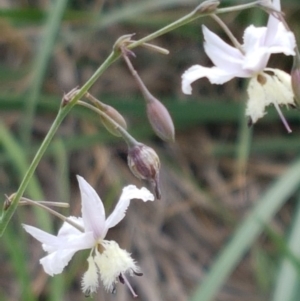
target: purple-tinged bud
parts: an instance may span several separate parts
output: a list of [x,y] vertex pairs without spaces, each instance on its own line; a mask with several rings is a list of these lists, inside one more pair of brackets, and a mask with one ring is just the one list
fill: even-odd
[[169,141],[174,141],[175,137],[175,131],[173,122],[171,117],[167,109],[166,108],[161,102],[151,95],[152,97],[148,97],[147,102],[147,115],[150,123],[154,131],[162,140]]
[[169,140],[174,141],[175,132],[173,122],[171,117],[168,111],[163,104],[154,97],[147,88],[137,72],[134,68],[128,56],[128,51],[124,48],[122,48],[123,57],[132,75],[137,82],[138,86],[142,93],[146,102],[147,108],[147,112],[148,118],[152,127],[154,131],[161,139],[169,141]]
[[[121,114],[114,108],[108,105],[105,105],[104,109],[103,107],[102,110],[103,112],[124,129],[127,129],[127,125],[125,120]],[[112,134],[119,137],[121,136],[120,132],[117,130],[115,125],[106,118],[101,116],[101,121],[108,131]]]
[[155,151],[151,148],[141,143],[135,145],[128,148],[128,156],[127,158],[129,167],[132,172],[137,178],[147,180],[153,185],[154,191],[157,199],[161,199],[161,194],[159,184],[159,179],[160,161],[158,156]]
[[114,52],[115,51],[118,50],[123,47],[128,45],[129,43],[130,45],[131,39],[135,34],[135,33],[133,34],[127,34],[122,36],[118,38],[113,47]]
[[294,61],[291,73],[291,80],[292,88],[294,95],[295,100],[295,104],[299,109],[300,107],[300,57],[298,49],[296,49],[296,54],[294,57]]
[[[89,93],[86,93],[85,96],[86,97],[103,113],[106,113],[102,115],[100,115],[101,117],[100,118],[103,124],[110,133],[116,136],[120,137],[121,135],[117,128],[116,123],[120,126],[125,129],[127,129],[127,125],[125,120],[121,114],[114,108],[113,107],[102,102]],[[106,117],[108,116],[109,118]]]

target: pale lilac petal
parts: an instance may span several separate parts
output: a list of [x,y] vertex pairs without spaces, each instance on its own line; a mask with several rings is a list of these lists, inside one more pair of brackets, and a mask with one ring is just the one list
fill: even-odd
[[233,47],[226,43],[214,33],[204,26],[202,26],[204,36],[205,40],[204,47],[206,53],[213,63],[217,67],[225,72],[233,74],[237,77],[249,77],[250,75],[242,69],[243,58],[244,60],[243,54],[237,49]]
[[243,69],[246,70],[253,75],[254,75],[262,71],[266,66],[269,59],[270,55],[269,49],[266,47],[262,47],[255,50],[256,51],[246,53],[245,58],[243,64]]
[[55,236],[37,228],[32,226],[23,224],[24,225],[22,225],[26,232],[27,232],[40,242],[43,244],[50,245],[57,248],[61,247],[61,241]]
[[273,36],[272,39],[265,44],[269,49],[270,54],[271,53],[283,53],[286,55],[295,55],[295,51],[294,50],[296,46],[296,42],[294,34],[290,31],[286,30],[286,29],[283,24],[281,22],[277,24],[276,31]]
[[87,232],[74,235],[69,235],[65,237],[58,237],[62,244],[64,244],[63,249],[71,249],[82,250],[91,248],[95,245],[95,241],[94,234],[91,230],[90,232]]
[[281,11],[281,5],[280,0],[273,0],[272,3],[273,6],[276,10]]
[[[58,232],[58,237],[64,237],[69,235],[73,235],[79,234],[83,233],[69,223],[68,222],[64,222],[62,226]],[[77,217],[71,216],[67,218],[84,229],[84,223],[82,218],[81,217]]]
[[77,251],[77,249],[62,249],[64,250],[59,250],[48,255],[42,258],[40,261],[43,267],[45,272],[51,276],[56,275],[54,274],[59,274],[63,271],[64,267],[68,265],[69,262],[73,256]]
[[126,213],[126,211],[132,199],[139,199],[145,202],[150,201],[154,201],[154,196],[149,190],[144,187],[140,189],[133,185],[129,185],[129,186],[124,187],[122,193],[118,202],[114,210],[107,219],[105,223],[105,225],[106,233],[109,228],[113,227],[121,221],[124,217]]
[[243,50],[244,48],[245,54],[244,61],[242,67],[245,70],[247,70],[252,73],[257,73],[263,70],[266,66],[270,56],[270,54],[267,47],[264,46],[266,31],[267,33],[267,27],[256,27],[251,25],[245,29],[243,40],[244,38]]
[[[267,26],[267,30],[265,40],[265,45],[269,45],[272,40],[273,40],[275,35],[276,35],[277,27],[280,22],[277,18],[270,14],[269,17]],[[273,0],[272,4],[275,9],[279,11],[281,11],[281,9],[280,0]]]
[[79,184],[82,202],[82,217],[84,222],[85,232],[93,231],[95,239],[101,238],[105,223],[105,212],[104,207],[101,200],[95,190],[88,184],[84,178],[77,176]]
[[209,68],[201,66],[202,65],[194,65],[185,71],[182,75],[182,89],[183,93],[187,94],[191,94],[192,93],[192,89],[191,84],[195,81],[201,78],[206,77],[207,77],[212,84],[222,84],[230,80],[235,77],[235,74],[232,74],[224,70],[220,69],[216,67]]
[[245,29],[243,37],[243,49],[244,49],[246,53],[254,51],[258,48],[264,46],[265,40],[265,36],[267,31],[267,27],[255,27],[254,25],[250,25]]
[[60,249],[70,249],[70,248],[78,250],[88,249],[94,246],[95,240],[92,232],[83,233],[74,228],[78,232],[74,233],[70,233],[70,231],[68,235],[59,236],[55,236],[39,229],[35,227],[27,225],[23,225],[24,229],[42,244],[43,249],[47,252],[54,252]]

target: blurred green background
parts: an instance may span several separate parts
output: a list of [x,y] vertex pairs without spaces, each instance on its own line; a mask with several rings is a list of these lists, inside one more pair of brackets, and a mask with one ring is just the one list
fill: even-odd
[[[171,50],[166,56],[141,48],[134,49],[136,56],[132,61],[148,89],[165,104],[173,118],[176,130],[176,143],[164,143],[156,137],[146,120],[145,105],[136,85],[122,60],[115,62],[99,79],[90,91],[102,101],[115,107],[127,119],[129,132],[138,140],[154,148],[160,156],[162,167],[161,173],[162,199],[151,204],[132,203],[124,220],[109,232],[108,239],[113,239],[130,252],[142,269],[144,276],[130,279],[141,300],[218,301],[250,300],[299,301],[300,281],[300,206],[300,111],[283,107],[283,112],[293,130],[293,134],[287,134],[274,108],[268,108],[268,114],[251,128],[247,128],[247,121],[244,115],[247,80],[235,79],[221,86],[212,85],[205,79],[197,81],[193,86],[193,96],[186,96],[181,91],[181,74],[194,63],[212,66],[203,49],[202,23],[226,40],[226,36],[213,20],[205,17],[156,39],[153,43]],[[53,122],[64,93],[86,82],[111,51],[112,46],[119,36],[134,32],[139,39],[183,16],[200,3],[193,0],[75,0],[71,1],[61,0],[0,0],[0,190],[2,199],[16,191],[34,155]],[[80,199],[75,174],[81,174],[98,191],[108,211],[114,206],[123,186],[132,183],[140,186],[148,184],[137,180],[128,169],[126,161],[127,147],[122,140],[109,134],[102,125],[98,116],[82,107],[75,107],[64,121],[39,165],[24,195],[35,200],[62,201],[70,203],[70,209],[59,210],[66,215],[80,216]],[[61,275],[52,278],[46,275],[38,261],[44,254],[40,244],[26,234],[21,227],[22,222],[56,233],[61,224],[59,220],[36,208],[20,207],[7,228],[0,245],[0,301],[17,300],[82,300],[81,278],[86,269],[88,252],[79,252]],[[245,11],[225,14],[220,16],[242,43],[243,30],[252,23],[258,26],[266,24],[267,14],[258,8]],[[286,19],[298,40],[300,29],[299,23],[300,5],[298,0],[286,0],[281,2]],[[119,283],[116,296],[105,292],[101,284],[94,300],[132,300],[132,295]],[[269,65],[290,72],[293,58],[274,54]],[[241,1],[221,1],[221,7],[245,3]]]

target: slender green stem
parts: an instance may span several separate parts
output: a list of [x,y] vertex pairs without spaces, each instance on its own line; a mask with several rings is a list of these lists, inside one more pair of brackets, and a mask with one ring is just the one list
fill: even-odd
[[[8,223],[17,207],[20,200],[29,182],[32,177],[37,166],[63,120],[79,99],[85,95],[85,94],[108,67],[120,57],[120,50],[115,48],[103,63],[86,83],[82,87],[70,101],[61,107],[51,127],[34,158],[26,173],[12,202],[10,207],[5,211],[3,211],[0,221],[0,236],[2,236]],[[152,40],[162,35],[199,18],[208,15],[208,13],[201,13],[196,9],[192,11],[192,12],[159,30],[127,46],[127,48],[132,49]],[[258,5],[261,1],[257,1],[250,3],[216,10],[212,13],[218,14],[246,9],[254,7]],[[122,129],[120,126],[120,132],[122,135]],[[126,137],[126,133],[124,132]]]
[[[71,206],[67,203],[63,202],[58,202],[42,201],[35,201],[38,202],[38,203],[46,206],[50,206],[64,208],[68,208]],[[32,203],[28,202],[27,203],[27,198],[21,198],[20,202],[19,200],[19,205],[32,205]]]
[[130,60],[126,51],[128,49],[121,48],[123,58],[127,65],[129,70],[136,82],[144,98],[147,103],[153,102],[153,96],[145,85],[138,73],[134,68]]
[[235,47],[236,47],[244,56],[245,52],[241,45],[237,40],[228,27],[216,14],[211,14],[210,16],[216,21],[225,32],[232,42]]
[[27,203],[28,204],[39,207],[45,210],[55,216],[62,220],[63,222],[67,222],[68,223],[81,232],[84,232],[84,228],[75,222],[65,216],[50,208],[46,206],[41,202],[37,202],[27,198],[23,198],[23,196],[20,200],[20,202],[23,201]]
[[56,38],[60,28],[61,22],[68,0],[55,0],[49,9],[49,13],[47,22],[45,27],[42,33],[42,40],[40,44],[40,49],[37,58],[33,67],[34,74],[32,83],[32,87],[29,93],[28,98],[24,104],[24,111],[21,130],[21,136],[24,144],[27,148],[30,143],[30,135],[36,107],[38,101],[40,96],[40,93],[47,68],[50,58],[52,54]]
[[[194,10],[190,13],[179,19],[170,24],[155,32],[127,46],[129,47],[126,48],[131,49],[136,48],[136,47],[141,45],[154,39],[171,31],[189,23],[201,17],[204,17],[209,15],[212,13],[199,13],[196,8],[195,10]],[[222,14],[230,12],[239,11],[255,7],[259,4],[260,4],[260,1],[253,1],[255,2],[224,8],[218,9],[213,12],[215,14]]]
[[0,221],[0,236],[2,236],[4,232],[6,227],[17,207],[21,197],[24,193],[27,186],[34,173],[34,172],[42,157],[49,145],[63,120],[70,111],[75,104],[90,88],[104,71],[118,58],[118,54],[113,51],[96,71],[93,76],[92,76],[72,99],[63,107],[61,107],[50,129],[41,145],[28,169],[10,206],[7,210],[3,212]]
[[115,130],[119,132],[122,137],[129,147],[130,146],[134,146],[140,143],[133,137],[122,127],[105,113],[99,109],[87,103],[82,101],[78,101],[77,104],[85,107],[95,112],[105,119],[113,126]]

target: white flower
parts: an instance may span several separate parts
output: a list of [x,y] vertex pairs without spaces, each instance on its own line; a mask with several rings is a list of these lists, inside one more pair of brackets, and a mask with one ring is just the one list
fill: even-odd
[[[256,99],[251,94],[255,85],[252,80],[258,82],[256,77],[260,75],[265,76],[264,71],[267,65],[269,58],[272,53],[283,53],[286,55],[295,55],[295,48],[296,44],[294,34],[285,28],[284,24],[271,14],[268,21],[267,27],[256,27],[251,25],[245,29],[243,40],[242,51],[226,43],[215,34],[204,26],[202,26],[205,41],[204,48],[206,53],[215,66],[210,68],[199,65],[194,65],[184,72],[182,76],[182,91],[186,94],[192,94],[192,89],[191,84],[198,79],[205,77],[213,84],[222,84],[230,80],[235,77],[246,78],[251,78],[249,85],[253,87],[248,89],[249,99],[246,115],[250,117],[253,123],[257,120],[258,116],[263,116],[265,106],[271,103],[282,104],[286,104],[286,101],[282,102],[280,98],[275,97],[266,101],[264,98]],[[262,88],[271,89],[274,83],[273,80],[268,80]],[[280,0],[273,0],[273,7],[280,12]],[[258,110],[259,114],[257,115],[255,111],[255,104],[259,106]],[[256,103],[251,103],[254,99]],[[259,104],[260,100],[263,103]],[[253,111],[250,109],[254,107]],[[272,81],[273,83],[269,86]]]
[[79,184],[82,202],[82,217],[69,217],[68,219],[79,227],[76,228],[67,222],[64,222],[61,228],[56,236],[43,231],[37,228],[27,225],[23,225],[24,229],[35,238],[41,242],[43,249],[49,254],[40,260],[40,261],[46,273],[52,276],[56,274],[60,274],[76,252],[85,249],[91,249],[90,255],[87,260],[88,262],[88,270],[84,275],[82,281],[82,289],[87,296],[97,291],[99,276],[107,290],[114,292],[118,278],[122,283],[126,283],[134,296],[136,296],[125,275],[140,275],[139,269],[136,265],[130,254],[120,248],[116,242],[104,240],[108,230],[120,222],[124,217],[127,209],[132,199],[140,199],[145,202],[154,200],[154,196],[145,188],[138,189],[134,185],[130,185],[124,188],[117,204],[114,210],[106,220],[103,203],[96,192],[82,177],[77,176]]

